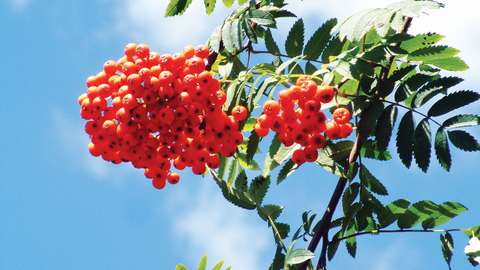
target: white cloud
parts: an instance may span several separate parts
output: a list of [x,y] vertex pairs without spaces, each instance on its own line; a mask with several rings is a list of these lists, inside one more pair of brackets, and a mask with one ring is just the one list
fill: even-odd
[[13,11],[19,12],[23,11],[29,7],[33,1],[34,0],[10,0],[7,2],[9,2],[11,6]]
[[269,248],[274,246],[273,239],[267,226],[254,212],[238,208],[229,203],[224,199],[216,186],[207,178],[201,180],[205,181],[198,190],[192,191],[186,196],[176,196],[175,209],[179,209],[179,203],[187,209],[185,213],[177,215],[174,225],[174,232],[181,241],[177,245],[187,244],[187,248],[182,248],[189,258],[192,264],[198,263],[203,254],[208,254],[208,268],[212,267],[221,260],[225,260],[224,268],[231,265],[233,269],[241,269],[258,270],[267,268],[273,255],[268,253],[273,249]]

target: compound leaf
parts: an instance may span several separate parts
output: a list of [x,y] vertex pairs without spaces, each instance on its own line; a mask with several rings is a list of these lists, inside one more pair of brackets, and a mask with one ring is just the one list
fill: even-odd
[[279,54],[280,52],[280,51],[272,36],[270,29],[267,29],[267,31],[265,31],[265,44],[268,51],[271,52]]
[[449,58],[459,53],[460,52],[456,49],[451,47],[445,46],[432,46],[428,47],[425,47],[414,51],[409,54],[407,58],[408,61],[425,61],[423,62],[434,60]]
[[410,204],[410,201],[405,199],[399,199],[389,204],[385,207],[380,212],[378,216],[379,223],[381,228],[387,227],[388,226],[394,222],[405,212],[407,208]]
[[409,228],[413,227],[427,219],[433,213],[438,210],[438,206],[434,203],[430,201],[426,200],[425,201],[421,201],[414,204],[409,207],[398,219],[397,224],[400,229]]
[[425,229],[434,228],[440,226],[461,213],[468,210],[466,207],[456,202],[446,202],[438,205],[438,210],[429,216],[426,220],[422,222],[422,227]]
[[259,177],[254,178],[251,183],[248,192],[250,198],[256,203],[257,207],[261,206],[270,184],[270,176],[265,177],[261,176],[257,176]]
[[360,169],[360,180],[363,185],[373,192],[380,195],[388,195],[388,193],[384,185],[376,178],[370,172],[363,164],[361,164]]
[[333,18],[324,23],[321,27],[320,26],[307,43],[304,50],[304,55],[309,59],[315,60],[319,58],[326,46],[331,37],[330,32],[337,23],[337,19]]
[[417,35],[412,39],[407,40],[402,42],[400,47],[403,49],[407,50],[408,52],[412,52],[417,50],[423,48],[436,44],[436,43],[444,38],[444,36],[434,33],[424,33],[426,34],[421,34]]

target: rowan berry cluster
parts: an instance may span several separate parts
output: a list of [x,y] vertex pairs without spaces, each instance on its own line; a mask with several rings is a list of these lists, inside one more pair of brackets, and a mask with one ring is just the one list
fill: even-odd
[[333,119],[328,122],[324,113],[320,111],[322,103],[328,103],[332,101],[335,95],[335,89],[328,85],[320,86],[309,76],[305,75],[298,78],[295,84],[287,89],[283,90],[278,93],[279,100],[270,99],[263,104],[263,114],[257,118],[257,122],[254,127],[255,130],[260,137],[266,136],[270,130],[279,133],[278,138],[285,146],[290,146],[296,143],[303,147],[293,152],[292,159],[296,164],[300,165],[306,162],[314,162],[318,157],[318,149],[322,148],[325,144],[326,140],[325,136],[331,139],[344,138],[351,134],[353,128],[349,122],[351,115],[347,108],[339,107],[333,112]]
[[82,94],[78,100],[81,107],[80,115],[88,121],[85,126],[86,133],[90,136],[89,151],[94,156],[99,156],[116,164],[123,162],[130,162],[137,168],[145,169],[145,176],[151,179],[154,186],[159,189],[165,187],[167,181],[173,185],[179,181],[179,174],[172,171],[172,164],[178,171],[191,166],[193,173],[200,175],[205,173],[207,167],[214,169],[220,165],[219,153],[228,158],[235,153],[238,145],[243,142],[243,135],[238,129],[238,122],[247,116],[246,108],[240,106],[233,109],[234,115],[228,115],[222,110],[227,97],[220,87],[220,83],[210,72],[206,71],[204,59],[209,55],[209,49],[205,44],[197,47],[185,46],[181,52],[170,55],[150,52],[148,45],[130,43],[124,48],[125,55],[117,61],[107,61],[104,65],[103,71],[87,79],[87,93]]

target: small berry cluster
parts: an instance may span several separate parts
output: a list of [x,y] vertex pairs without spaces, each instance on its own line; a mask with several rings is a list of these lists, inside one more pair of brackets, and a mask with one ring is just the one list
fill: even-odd
[[333,120],[327,122],[327,119],[324,113],[320,111],[322,103],[328,103],[332,101],[335,95],[335,89],[328,85],[320,86],[309,76],[305,75],[298,78],[295,84],[289,88],[279,92],[279,101],[272,99],[265,102],[263,106],[263,114],[257,118],[257,122],[254,127],[255,131],[261,138],[268,134],[270,129],[275,132],[279,133],[279,140],[286,146],[290,146],[296,143],[303,147],[293,152],[292,159],[296,164],[300,165],[306,162],[314,162],[318,157],[318,150],[324,146],[326,141],[325,136],[329,137],[330,139],[345,138],[352,133],[352,126],[349,122],[351,115],[347,108],[339,107],[333,112]]
[[205,59],[209,54],[209,48],[205,45],[184,47],[182,52],[171,55],[150,52],[148,45],[129,43],[125,49],[125,55],[117,61],[107,61],[104,65],[104,69],[95,76],[90,76],[87,80],[87,93],[82,94],[78,100],[81,107],[80,115],[88,121],[85,126],[86,133],[90,136],[89,151],[94,156],[99,156],[116,164],[123,162],[130,162],[137,168],[144,168],[146,177],[151,179],[154,186],[159,189],[165,187],[167,181],[173,185],[179,181],[179,174],[171,171],[172,164],[177,170],[182,170],[186,167],[191,167],[193,172],[199,175],[205,173],[207,167],[214,169],[220,165],[219,154],[228,157],[232,156],[243,141],[243,135],[238,129],[238,122],[244,119],[247,114],[246,109],[241,106],[234,107],[233,115],[228,115],[222,110],[227,96],[220,88],[220,82],[205,70]]

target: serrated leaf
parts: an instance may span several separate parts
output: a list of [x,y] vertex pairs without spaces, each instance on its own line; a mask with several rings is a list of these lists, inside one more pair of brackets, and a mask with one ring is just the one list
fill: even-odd
[[363,185],[365,185],[368,189],[377,194],[382,195],[388,195],[388,193],[384,185],[370,173],[366,167],[362,164],[360,166],[360,179]]
[[416,66],[412,65],[408,65],[393,72],[393,74],[388,77],[384,82],[381,88],[378,90],[380,97],[386,97],[392,93],[396,86],[398,86],[403,79],[411,72],[414,70]]
[[480,117],[476,115],[470,114],[460,114],[462,115],[457,115],[450,118],[444,121],[444,122],[441,127],[448,128],[454,128],[470,126],[475,126],[480,124]]
[[258,146],[260,142],[260,138],[256,132],[257,131],[253,130],[249,138],[247,146],[246,157],[247,164],[252,160],[257,150]]
[[349,156],[351,150],[353,146],[353,142],[348,140],[346,141],[342,141],[335,143],[329,143],[324,146],[323,151],[326,156],[331,158],[332,159],[337,162],[345,161]]
[[296,165],[290,158],[284,165],[280,171],[277,177],[277,184],[281,183],[284,180],[295,171],[298,167],[297,163]]
[[397,223],[398,227],[402,229],[409,228],[413,227],[422,222],[426,219],[433,213],[438,210],[438,206],[431,201],[425,200],[426,201],[421,201],[414,204],[409,207],[398,219]]
[[455,57],[436,59],[424,61],[424,64],[429,64],[448,71],[464,71],[470,68],[469,67],[461,58],[455,56]]
[[386,161],[391,159],[391,155],[389,151],[387,150],[381,150],[376,146],[376,142],[372,141],[373,140],[368,140],[363,146],[361,150],[360,151],[360,156],[363,157],[377,160],[382,161]]
[[175,269],[176,270],[187,270],[187,268],[182,264],[178,264]]
[[295,23],[292,28],[291,28],[286,40],[285,47],[287,55],[293,57],[301,55],[303,50],[304,42],[304,26],[303,19],[298,19]]
[[258,43],[257,36],[255,31],[251,25],[251,23],[246,20],[242,20],[242,27],[247,36],[249,40],[256,44]]
[[426,220],[422,222],[422,227],[425,229],[434,228],[439,226],[445,223],[463,212],[468,210],[466,207],[456,202],[446,202],[438,205],[438,210],[429,216]]
[[233,40],[234,49],[240,51],[242,48],[243,37],[242,33],[241,22],[239,19],[236,19],[231,22],[231,36]]
[[[305,65],[305,74],[313,74],[319,69],[317,68],[316,68],[309,60]],[[313,75],[312,76],[313,78]]]
[[444,36],[434,33],[426,33],[424,34],[420,34],[409,40],[402,42],[401,46],[400,47],[410,52],[416,51],[416,50],[430,46],[434,45],[436,43],[444,38]]
[[343,230],[341,230],[337,232],[332,239],[332,243],[329,246],[328,244],[327,253],[328,259],[330,262],[333,258],[338,248],[340,241],[337,241],[333,242],[335,240],[339,239],[343,237]]
[[345,40],[342,41],[337,35],[336,37],[332,38],[325,49],[324,50],[322,54],[322,62],[327,64],[331,62],[330,58],[333,56],[336,56],[341,53],[342,49],[347,41]]
[[309,250],[305,249],[294,249],[286,258],[286,263],[289,264],[299,264],[312,258],[316,255]]
[[268,216],[270,217],[272,221],[275,221],[280,215],[284,208],[284,207],[277,205],[273,205],[269,204],[262,207],[262,211]]
[[465,91],[460,91],[452,93],[446,96],[439,100],[430,108],[428,112],[428,116],[437,116],[445,114],[451,111],[467,105],[480,99],[480,94],[472,91],[464,90]]
[[445,131],[441,126],[437,131],[435,138],[435,152],[438,160],[441,166],[447,171],[449,171],[451,167],[451,162],[452,162],[448,143]]
[[250,10],[246,12],[246,18],[247,18],[256,23],[260,25],[274,26],[276,23],[274,17],[269,13],[262,10]]
[[429,82],[417,92],[413,99],[412,103],[412,107],[417,108],[423,105],[429,100],[436,95],[440,93],[446,94],[447,89],[463,81],[462,79],[455,77],[445,77],[439,78],[433,80]]
[[165,14],[165,17],[170,17],[178,15],[182,15],[186,10],[190,4],[191,4],[192,0],[171,0],[167,7]]
[[264,176],[268,175],[273,169],[277,167],[280,163],[276,161],[274,157],[278,152],[280,148],[282,145],[279,139],[278,138],[278,132],[274,137],[271,144],[270,145],[269,150],[265,159],[264,166]]
[[236,0],[223,0],[224,5],[228,8],[230,8],[233,4],[235,1]]
[[247,185],[248,183],[246,174],[244,170],[240,168],[237,176],[235,182],[235,189],[239,191],[240,192],[246,192],[248,191],[248,187]]
[[426,118],[420,122],[415,130],[414,135],[414,154],[415,160],[420,169],[424,172],[426,172],[429,166],[430,161],[431,147],[431,133],[430,126]]
[[206,269],[207,261],[207,254],[205,254],[202,258],[199,265],[198,270],[204,270]]
[[343,212],[346,213],[347,213],[349,209],[352,204],[356,199],[359,193],[360,185],[357,183],[352,183],[351,185],[346,188],[342,196],[342,204]]
[[450,270],[451,268],[451,261],[454,249],[453,239],[450,233],[448,232],[446,232],[444,237],[441,233],[440,236],[441,244],[442,248],[442,252],[445,259],[449,267]]
[[456,49],[451,47],[445,46],[431,46],[427,47],[421,48],[410,53],[407,57],[407,61],[427,61],[440,59],[449,58],[458,54],[460,52]]
[[220,270],[223,265],[224,261],[223,260],[221,261],[215,265],[215,267],[211,270]]
[[[327,44],[331,37],[330,32],[337,23],[337,19],[333,18],[324,23],[321,27],[318,28],[307,43],[304,50],[304,54],[306,58],[314,60],[318,59],[325,48]],[[310,72],[306,74],[311,74]]]
[[395,93],[395,101],[399,102],[403,101],[412,95],[418,89],[424,85],[428,82],[433,78],[433,76],[426,74],[421,73],[417,73],[412,76],[408,77],[407,79],[402,82]]
[[273,40],[272,33],[269,28],[266,32],[265,30],[265,46],[266,46],[268,51],[270,52],[279,54],[280,52],[280,50],[275,42],[275,40]]
[[237,155],[238,157],[238,161],[240,164],[242,166],[247,169],[252,170],[260,170],[260,168],[257,162],[254,160],[253,159],[247,162],[246,154],[242,153],[238,153]]
[[[348,252],[354,259],[356,255],[357,245],[356,241],[356,237],[354,236],[355,237],[350,237],[345,240],[345,242],[347,249]],[[352,226],[353,230],[355,230],[355,228],[356,227]]]
[[405,212],[407,208],[410,204],[410,201],[405,199],[399,199],[389,204],[380,212],[378,217],[379,223],[381,228],[384,228],[388,226],[394,222]]
[[321,166],[326,170],[341,177],[342,177],[346,178],[347,176],[344,171],[342,167],[341,167],[330,157],[323,153],[319,153],[317,158],[316,163]]
[[242,192],[228,186],[227,182],[220,179],[218,175],[215,171],[211,170],[209,170],[214,179],[219,187],[221,188],[223,196],[230,202],[235,205],[242,208],[247,209],[254,209],[256,208],[256,204]]
[[403,117],[400,123],[398,128],[396,141],[397,151],[402,162],[408,169],[411,164],[413,151],[414,139],[415,121],[413,117],[413,111],[408,111]]
[[376,145],[380,150],[386,150],[388,146],[396,120],[398,110],[395,104],[393,104],[386,107],[383,111],[379,118],[375,129]]
[[282,253],[283,250],[281,246],[277,245],[277,247],[275,255],[273,260],[270,266],[269,270],[278,270],[283,269],[285,261],[285,254]]
[[382,101],[378,100],[373,100],[369,105],[364,111],[361,116],[361,118],[357,126],[357,133],[360,138],[364,141],[365,141],[374,127],[378,119],[383,111],[383,107],[384,105]]
[[280,235],[281,239],[284,239],[288,237],[288,233],[290,232],[290,226],[288,224],[275,222],[274,223],[278,230]]
[[360,199],[361,203],[365,206],[362,207],[370,207],[374,212],[378,214],[380,212],[384,209],[384,207],[380,201],[366,188],[362,186],[360,190]]
[[456,147],[464,151],[478,151],[480,150],[480,146],[476,139],[468,133],[464,131],[460,130],[455,130],[457,131],[447,131],[450,142]]
[[270,183],[270,176],[265,177],[261,176],[259,176],[252,180],[248,192],[249,196],[255,203],[258,207],[262,205],[263,200],[268,190]]
[[237,158],[233,156],[228,167],[227,182],[228,186],[232,187],[235,179],[237,167]]
[[211,14],[213,11],[215,7],[216,1],[217,0],[204,0],[205,8],[206,6],[206,11],[208,15],[212,15]]

